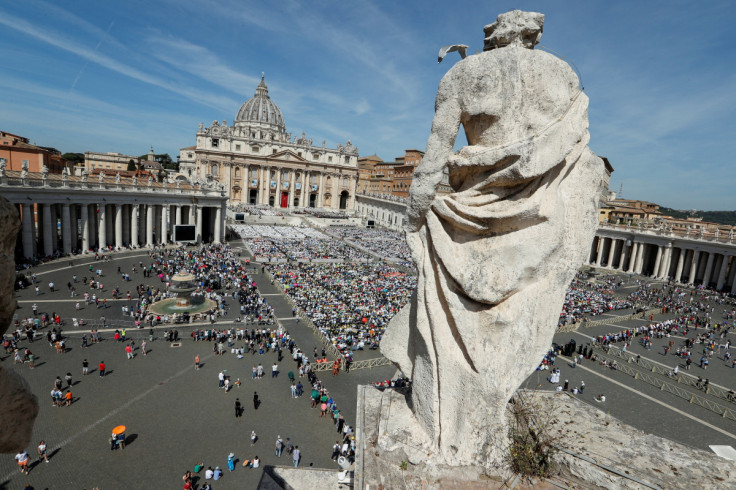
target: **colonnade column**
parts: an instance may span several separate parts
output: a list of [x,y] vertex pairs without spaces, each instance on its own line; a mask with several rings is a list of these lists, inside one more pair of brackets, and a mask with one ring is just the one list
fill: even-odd
[[643,267],[643,257],[646,246],[647,245],[643,242],[639,244],[639,247],[637,252],[636,263],[635,273],[640,274],[642,273]]
[[680,247],[680,251],[679,255],[676,269],[674,279],[675,282],[680,282],[684,264],[684,260],[687,250]]
[[90,236],[89,231],[89,209],[87,204],[83,204],[80,206],[81,232],[81,245],[82,253],[87,253],[89,249],[89,240]]
[[154,219],[155,210],[154,209],[154,205],[148,203],[146,211],[146,246],[153,247],[154,243],[153,233]]
[[692,285],[694,284],[696,273],[697,275],[698,264],[700,252],[694,249],[692,261],[689,273],[688,284]]
[[97,219],[98,215],[97,210],[97,204],[90,204],[92,205],[87,205],[88,211],[90,215],[88,220],[89,230],[89,249],[96,249],[96,240],[98,232]]
[[216,244],[221,243],[221,237],[222,229],[221,231],[222,210],[221,206],[217,206],[215,209],[214,235],[212,242]]
[[71,243],[71,226],[70,205],[66,203],[62,205],[62,238],[63,250],[65,254],[70,254],[72,250]]
[[202,242],[202,226],[203,222],[202,215],[202,209],[201,205],[197,205],[196,212],[196,223],[195,228],[196,234],[196,238],[198,242]]
[[175,224],[177,225],[181,225],[182,223],[182,206],[180,205],[176,205],[175,216]]
[[605,237],[601,237],[599,241],[599,244],[596,259],[595,266],[597,267],[601,267],[603,254],[605,246],[606,239]]
[[160,241],[162,245],[168,243],[168,224],[167,219],[168,205],[161,205],[161,224]]
[[616,259],[616,256],[621,246],[622,240],[618,239],[612,239],[612,242],[609,251],[607,263],[608,268],[614,269],[614,263]]
[[332,174],[332,183],[333,183],[331,191],[331,209],[339,209],[339,198],[338,194],[339,186],[339,181],[340,177],[336,174]]
[[131,226],[130,239],[130,244],[133,248],[138,246],[139,226],[138,204],[132,204],[130,210],[130,222]]
[[617,268],[617,270],[619,270],[623,271],[625,266],[626,261],[628,257],[629,246],[627,244],[627,239],[622,239],[621,251],[619,264]]
[[708,252],[708,258],[705,269],[703,277],[703,281],[702,283],[704,287],[708,287],[711,278],[713,265],[715,254],[712,252]]
[[717,290],[721,290],[724,286],[727,270],[728,269],[729,255],[723,254],[718,275],[717,277],[716,288]]
[[633,273],[635,270],[635,264],[638,253],[639,243],[635,241],[633,241],[631,248],[630,260],[629,265],[627,268],[626,272]]
[[107,244],[107,231],[106,208],[104,204],[99,206],[99,211],[98,234],[98,248],[101,250],[105,248]]
[[132,205],[123,205],[123,244],[129,246],[130,246],[131,240],[130,234],[131,230],[131,221],[130,219],[131,213],[129,209]]
[[44,255],[49,256],[53,255],[54,249],[54,245],[52,238],[52,233],[51,210],[49,204],[42,204],[42,217],[43,233]]
[[672,245],[670,242],[665,248],[664,255],[661,268],[660,266],[659,277],[662,279],[666,279],[670,276],[668,276],[671,263],[672,255]]
[[116,248],[121,249],[123,246],[123,208],[122,204],[115,204],[115,244]]
[[22,223],[22,231],[23,253],[25,258],[33,258],[33,228],[32,209],[31,204],[25,203],[21,205]]

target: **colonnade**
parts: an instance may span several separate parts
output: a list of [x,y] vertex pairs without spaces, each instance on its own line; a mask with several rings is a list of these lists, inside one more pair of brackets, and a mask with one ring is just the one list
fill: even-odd
[[718,290],[726,290],[736,294],[736,244],[724,243],[709,243],[705,240],[685,239],[667,240],[663,237],[649,236],[641,236],[634,234],[618,237],[599,233],[593,241],[588,258],[588,263],[597,266],[630,273],[641,274],[664,280],[671,279],[676,282],[691,285],[700,285]]
[[22,255],[27,258],[96,251],[112,248],[120,249],[125,248],[149,247],[174,243],[174,225],[194,225],[196,241],[210,241],[217,244],[224,240],[225,227],[222,206],[204,206],[193,204],[169,204],[109,203],[105,200],[97,203],[64,203],[60,204],[44,202],[36,203],[30,201],[16,204],[21,220]]

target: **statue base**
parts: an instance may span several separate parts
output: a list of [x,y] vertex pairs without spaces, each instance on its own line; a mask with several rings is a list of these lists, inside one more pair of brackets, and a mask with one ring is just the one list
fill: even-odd
[[498,488],[505,483],[520,488],[551,488],[562,487],[623,489],[638,488],[736,488],[736,464],[712,453],[687,446],[640,431],[566,393],[523,391],[525,403],[542,408],[555,439],[556,452],[552,471],[547,479],[522,479],[505,467],[492,471],[480,466],[451,466],[442,464],[429,446],[421,429],[416,426],[405,395],[393,390],[381,391],[372,386],[358,386],[358,397],[356,439],[358,444],[354,489],[409,488],[438,489],[467,489]]

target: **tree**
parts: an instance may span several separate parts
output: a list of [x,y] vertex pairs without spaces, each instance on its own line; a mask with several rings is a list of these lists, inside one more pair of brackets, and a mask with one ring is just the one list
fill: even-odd
[[135,171],[137,170],[137,166],[134,160],[132,159],[130,159],[127,166],[127,171]]
[[73,166],[84,163],[85,158],[83,153],[65,153],[61,156]]

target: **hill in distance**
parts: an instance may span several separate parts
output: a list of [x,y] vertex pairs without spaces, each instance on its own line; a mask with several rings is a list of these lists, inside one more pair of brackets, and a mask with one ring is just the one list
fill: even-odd
[[665,207],[660,207],[659,210],[662,214],[671,216],[675,218],[684,219],[691,217],[701,218],[704,222],[712,222],[727,225],[736,225],[736,211],[705,211],[695,210],[689,211],[677,210]]

